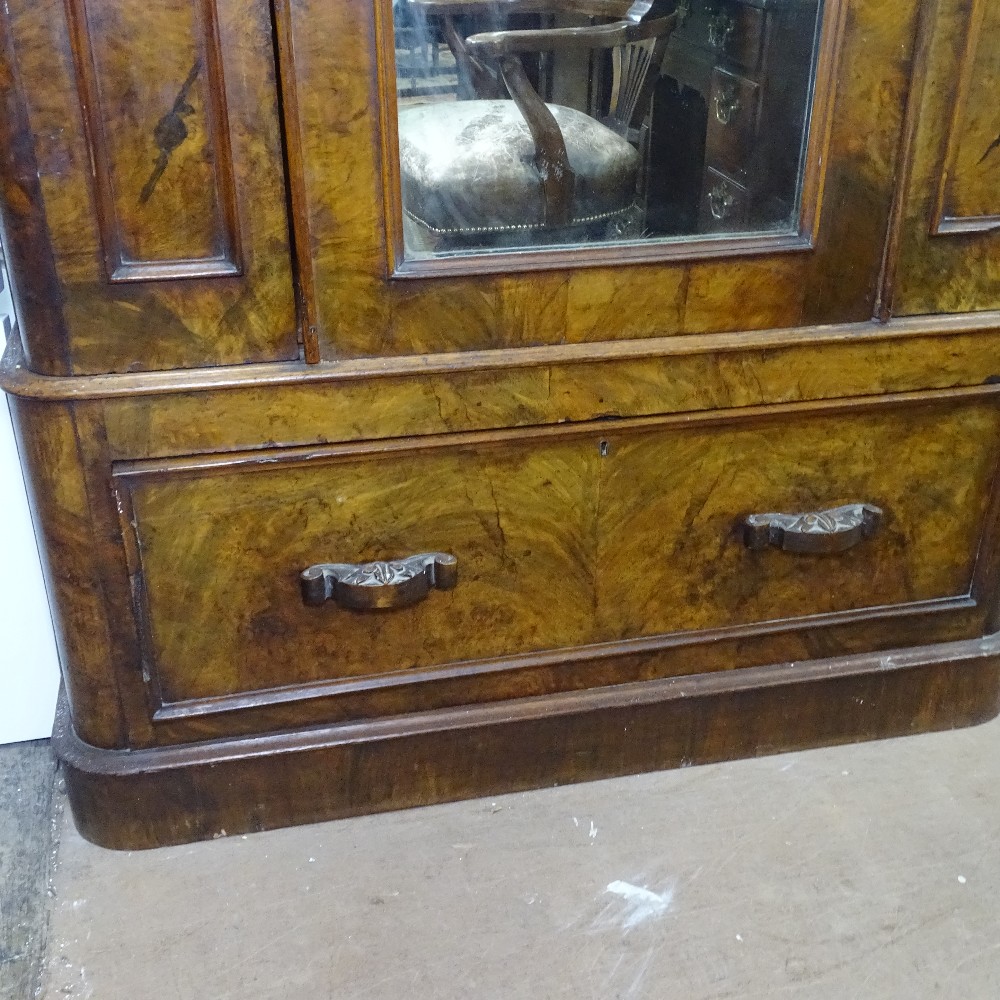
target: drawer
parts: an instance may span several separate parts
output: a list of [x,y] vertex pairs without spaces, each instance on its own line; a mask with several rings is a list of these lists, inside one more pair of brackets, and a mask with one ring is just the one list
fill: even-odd
[[[968,604],[997,459],[998,411],[992,397],[743,411],[391,442],[116,465],[115,474],[153,703],[160,706],[328,682],[365,686],[380,678],[426,677],[519,654],[701,631],[747,627],[814,616],[844,624],[843,614],[966,599]],[[851,525],[851,510],[831,518],[746,534],[749,515],[805,515],[863,503],[879,509],[873,523]],[[340,568],[314,572],[304,591],[301,573],[320,564]]]
[[708,111],[708,123],[706,141],[706,160],[709,165],[743,180],[752,168],[757,134],[760,87],[755,82],[716,67],[713,72]]
[[699,227],[702,232],[744,232],[749,224],[751,208],[751,195],[748,189],[734,178],[708,165],[704,173],[699,222]]
[[759,8],[734,2],[720,4],[719,11],[708,19],[708,44],[720,57],[728,60],[745,70],[754,71],[759,66],[764,48],[767,12]]
[[716,60],[730,61],[745,70],[754,71],[759,65],[764,51],[768,12],[758,7],[745,4],[735,0],[724,0],[720,3],[711,3],[704,0],[692,0],[688,5],[689,14],[675,33],[677,41],[709,51]]

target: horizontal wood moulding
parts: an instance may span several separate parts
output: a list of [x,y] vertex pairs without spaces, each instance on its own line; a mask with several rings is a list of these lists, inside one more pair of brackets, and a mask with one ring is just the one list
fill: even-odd
[[[770,254],[806,253],[814,249],[814,239],[808,232],[778,233],[769,234],[687,237],[668,240],[617,244],[573,249],[531,249],[523,251],[479,253],[462,256],[406,260],[391,264],[393,278],[406,280],[434,277],[489,275],[522,272],[545,271],[568,268],[592,268],[663,262],[677,262],[749,257]],[[809,211],[808,218],[814,218],[814,211]]]
[[124,751],[95,749],[75,734],[65,700],[61,698],[52,745],[64,768],[69,799],[81,834],[104,847],[133,850],[402,808],[816,746],[936,731],[983,722],[995,716],[1000,704],[1000,645],[994,638],[750,668],[745,670],[644,682],[360,722],[349,722],[179,746]]
[[39,374],[27,368],[17,330],[9,339],[0,366],[0,389],[17,396],[36,399],[79,400],[160,395],[283,385],[302,385],[401,377],[592,363],[776,350],[796,346],[816,348],[839,344],[874,344],[917,338],[1000,333],[1000,310],[975,313],[938,315],[759,331],[681,335],[640,340],[565,344],[535,347],[319,362],[315,364],[293,361],[222,366],[195,369],[78,376],[52,376]]
[[[505,682],[499,675],[522,673],[534,676],[536,686],[551,687],[554,674],[574,674],[567,690],[582,690],[604,673],[620,680],[652,674],[655,661],[668,666],[663,672],[670,677],[690,677],[716,670],[729,672],[718,665],[738,646],[745,662],[740,671],[770,663],[768,652],[783,645],[821,646],[825,642],[837,641],[853,627],[862,626],[860,644],[870,640],[877,630],[881,636],[879,647],[892,648],[912,635],[916,618],[928,633],[961,635],[983,617],[976,597],[964,596],[811,616],[800,619],[700,631],[457,663],[432,669],[328,681],[159,704],[152,715],[167,743],[182,729],[168,724],[183,724],[190,738],[190,723],[200,717],[240,714],[241,718],[206,723],[212,731],[247,732],[279,728],[282,717],[315,723],[341,716],[334,700],[344,703],[352,696],[391,689],[407,689],[392,698],[430,704],[436,702],[464,704],[450,695],[449,689],[458,690],[462,682],[494,676],[499,691]],[[490,701],[490,684],[479,684],[476,694],[481,701]],[[746,652],[753,639],[760,655]],[[426,689],[422,695],[411,690],[415,685]],[[268,718],[278,721],[279,725],[267,725]]]
[[639,705],[734,690],[765,690],[821,680],[863,676],[874,668],[892,676],[930,664],[946,662],[984,662],[1000,656],[1000,636],[848,657],[832,657],[801,663],[774,664],[742,670],[690,676],[565,693],[561,695],[519,699],[515,701],[372,720],[342,722],[317,731],[277,733],[253,739],[126,751],[91,748],[71,736],[64,711],[57,730],[58,736],[73,743],[65,748],[90,758],[88,769],[98,774],[151,773],[193,763],[220,764],[245,751],[258,740],[269,750],[292,750],[314,744],[318,739],[328,745],[344,745],[380,737],[402,737],[419,734],[473,729],[495,720],[522,721],[542,716],[554,719],[581,711],[595,711],[616,706]]

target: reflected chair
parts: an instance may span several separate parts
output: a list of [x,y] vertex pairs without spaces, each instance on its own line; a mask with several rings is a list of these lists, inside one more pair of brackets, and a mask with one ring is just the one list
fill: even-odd
[[[511,98],[462,100],[402,108],[398,121],[402,199],[407,245],[417,250],[507,247],[610,239],[640,235],[643,215],[636,192],[644,159],[638,147],[668,38],[678,22],[678,14],[646,19],[652,5],[644,0],[629,7],[606,0],[572,0],[544,10],[566,14],[618,16],[614,22],[587,26],[494,31],[465,37],[455,58],[477,68],[479,75],[494,65]],[[576,109],[544,102],[529,80],[521,57],[525,54],[611,49],[612,77],[608,112],[600,120]],[[543,11],[542,3],[533,3],[530,10]]]

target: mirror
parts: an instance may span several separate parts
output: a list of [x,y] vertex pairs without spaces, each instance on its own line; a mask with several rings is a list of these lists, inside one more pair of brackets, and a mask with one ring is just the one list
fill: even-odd
[[822,0],[393,0],[399,170],[406,261],[514,250],[686,243],[799,232],[805,155]]

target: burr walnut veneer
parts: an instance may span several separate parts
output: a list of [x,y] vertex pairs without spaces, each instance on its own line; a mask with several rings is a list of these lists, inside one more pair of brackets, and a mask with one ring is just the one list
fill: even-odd
[[[960,726],[993,717],[1000,706],[1000,493],[1000,41],[1000,12],[985,0],[732,0],[651,6],[675,20],[649,118],[623,132],[645,158],[635,212],[669,188],[674,166],[693,181],[691,233],[412,255],[404,238],[396,132],[398,39],[390,0],[66,0],[51,5],[9,0],[0,13],[0,175],[3,229],[18,314],[1,369],[30,481],[65,682],[54,736],[79,828],[99,844],[131,849],[451,799],[800,747]],[[704,219],[720,169],[762,206],[780,159],[783,221],[747,232]],[[704,70],[710,124],[664,132],[663,92],[696,102],[681,78],[694,50]],[[567,62],[526,59],[508,74],[565,99]],[[591,19],[640,23],[650,5],[594,0],[572,5]],[[545,29],[552,3],[499,0],[490,9]],[[427,24],[437,73],[455,26],[444,0]],[[803,127],[798,175],[788,148],[757,147],[793,118]],[[784,66],[787,24],[808,26],[807,47]],[[789,108],[788,79],[803,89],[807,126]],[[507,31],[478,52],[542,33]],[[476,0],[449,0],[474,27]],[[738,117],[762,93],[757,120]]]

